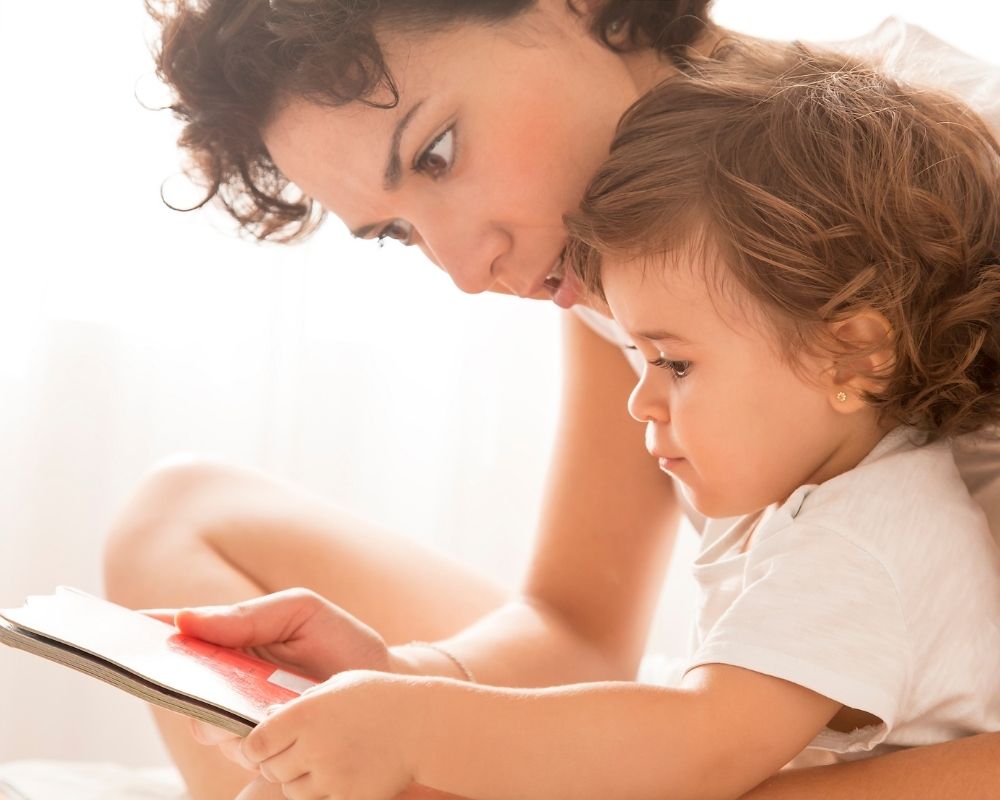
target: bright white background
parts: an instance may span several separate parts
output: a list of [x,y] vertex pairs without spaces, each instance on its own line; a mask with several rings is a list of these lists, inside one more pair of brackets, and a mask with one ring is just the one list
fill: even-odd
[[[63,582],[98,592],[102,539],[116,508],[149,464],[179,450],[209,452],[281,474],[377,519],[441,546],[512,582],[527,551],[552,429],[558,380],[557,310],[550,305],[489,296],[463,297],[415,254],[352,242],[335,220],[308,244],[287,249],[238,241],[218,215],[171,213],[158,200],[160,181],[176,172],[175,129],[168,115],[140,109],[133,94],[157,99],[143,38],[150,33],[137,3],[3,2],[0,6],[0,78],[3,87],[0,276],[0,607]],[[26,757],[93,758],[148,765],[165,760],[141,703],[95,682],[12,651],[0,652],[0,761]],[[862,34],[895,12],[982,57],[993,59],[1000,12],[993,3],[854,0],[832,3],[767,0],[718,0],[715,18],[730,28],[775,38],[834,40]],[[678,579],[656,640],[678,650],[691,597],[682,573],[693,542],[685,539],[674,568]]]

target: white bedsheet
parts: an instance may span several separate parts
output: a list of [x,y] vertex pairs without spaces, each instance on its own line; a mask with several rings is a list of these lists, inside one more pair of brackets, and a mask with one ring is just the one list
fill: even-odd
[[178,773],[172,768],[135,768],[110,763],[27,760],[0,764],[0,800],[188,800],[188,796]]

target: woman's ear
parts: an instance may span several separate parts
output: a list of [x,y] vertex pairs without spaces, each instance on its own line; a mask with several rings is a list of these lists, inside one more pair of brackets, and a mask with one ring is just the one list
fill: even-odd
[[851,413],[867,406],[864,400],[865,394],[876,394],[884,389],[895,365],[895,345],[892,327],[884,315],[872,309],[864,309],[844,319],[829,324],[828,331],[837,352],[829,372],[828,386],[831,404],[835,410],[845,413]]

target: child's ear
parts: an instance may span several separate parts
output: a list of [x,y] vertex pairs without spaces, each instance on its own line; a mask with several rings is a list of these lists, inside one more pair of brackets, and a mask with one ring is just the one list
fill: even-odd
[[831,404],[835,410],[844,413],[852,413],[868,406],[863,399],[866,393],[876,394],[885,388],[886,383],[895,365],[895,351],[893,330],[891,324],[881,313],[872,309],[865,309],[845,319],[829,324],[828,329],[838,352],[830,369],[828,383]]

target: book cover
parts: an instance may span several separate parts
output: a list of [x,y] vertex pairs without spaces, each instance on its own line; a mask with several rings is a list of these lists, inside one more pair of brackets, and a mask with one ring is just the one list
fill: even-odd
[[53,595],[31,596],[21,608],[0,610],[0,643],[19,648],[98,678],[153,703],[214,724],[244,736],[264,717],[267,707],[286,703],[317,682],[235,649],[221,647],[180,633],[174,626],[69,587],[58,587]]

